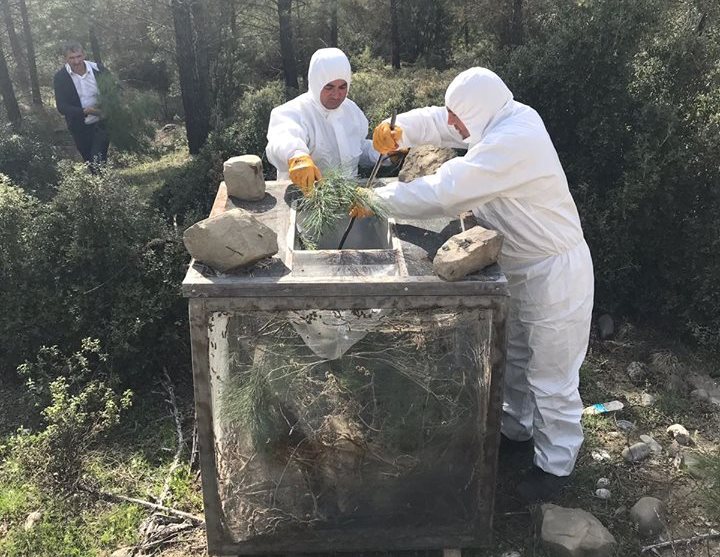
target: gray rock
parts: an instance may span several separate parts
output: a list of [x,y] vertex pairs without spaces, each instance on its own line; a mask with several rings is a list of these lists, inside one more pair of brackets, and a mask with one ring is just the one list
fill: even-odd
[[694,389],[691,394],[700,400],[704,400],[712,404],[720,406],[720,384],[708,376],[695,373],[690,375],[688,380]]
[[649,537],[657,535],[661,533],[665,530],[665,506],[663,502],[657,498],[645,496],[639,499],[630,511],[630,515],[638,530],[639,534],[643,537]]
[[702,480],[707,479],[709,475],[709,471],[707,470],[701,457],[695,453],[691,452],[687,452],[682,454],[682,463],[683,469],[685,469],[690,476],[698,480]]
[[608,489],[604,488],[600,488],[595,490],[595,496],[600,499],[607,500],[611,499],[611,491]]
[[596,484],[596,488],[600,489],[601,488],[607,488],[609,487],[611,483],[609,478],[602,477],[597,480]]
[[667,433],[671,435],[680,445],[690,445],[692,441],[689,433],[685,427],[679,424],[673,424],[667,428]]
[[608,530],[590,513],[581,509],[570,509],[551,504],[541,505],[542,522],[541,529],[541,539],[544,547],[552,555],[559,557],[609,557],[615,554],[616,540]]
[[196,223],[185,231],[183,238],[186,249],[195,259],[219,271],[224,272],[238,267],[250,265],[260,260],[273,255],[278,251],[277,238],[275,232],[260,222],[250,213],[240,208],[236,208]]
[[228,194],[242,200],[254,201],[263,199],[265,195],[265,184],[261,159],[255,155],[244,155],[230,158],[224,162],[223,173]]
[[24,525],[24,530],[27,531],[31,530],[35,527],[37,523],[41,521],[43,515],[41,511],[36,511],[29,514],[26,518]]
[[662,453],[662,447],[652,436],[648,435],[640,435],[640,440],[649,446],[651,451],[654,455],[658,455]]
[[698,400],[704,401],[708,401],[710,400],[710,396],[708,392],[704,389],[696,389],[692,391],[691,390],[690,396],[695,399]]
[[629,447],[627,447],[622,451],[622,455],[625,460],[632,463],[636,463],[646,459],[651,453],[651,449],[647,444],[642,442],[638,442]]
[[598,332],[601,340],[605,340],[611,338],[614,334],[615,331],[614,326],[614,321],[612,317],[608,314],[603,314],[598,318],[597,323]]
[[599,462],[610,461],[612,458],[608,451],[603,449],[595,450],[591,451],[591,456],[594,461]]
[[626,369],[626,372],[629,378],[632,382],[637,384],[641,383],[644,379],[646,375],[646,369],[645,365],[640,362],[634,361],[630,363]]
[[403,182],[408,182],[420,177],[432,174],[445,162],[457,156],[457,154],[452,148],[444,148],[427,145],[412,148],[405,159],[403,166],[397,178]]
[[620,419],[616,421],[616,425],[620,431],[625,433],[629,433],[633,431],[637,428],[636,424],[632,422],[627,420]]
[[437,252],[433,261],[433,268],[435,273],[445,280],[451,281],[460,280],[467,275],[480,270],[496,262],[502,246],[503,236],[499,232],[476,226],[452,237],[445,242]]

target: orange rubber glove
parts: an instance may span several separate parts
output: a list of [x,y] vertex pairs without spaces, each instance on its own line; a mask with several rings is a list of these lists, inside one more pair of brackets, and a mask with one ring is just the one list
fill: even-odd
[[356,188],[357,194],[356,200],[350,208],[349,215],[352,218],[365,218],[373,216],[374,212],[363,203],[363,200],[368,198],[368,196],[372,195],[372,191],[361,187]]
[[396,125],[393,130],[390,128],[390,124],[387,122],[383,122],[376,127],[373,133],[373,148],[378,152],[383,155],[399,150],[399,143],[402,138],[403,132],[401,127]]
[[373,216],[374,214],[372,210],[363,205],[356,203],[350,208],[349,215],[352,218],[365,218]]
[[288,161],[289,167],[289,173],[291,181],[298,186],[306,197],[312,192],[315,181],[322,180],[322,175],[319,168],[315,164],[310,155],[301,155],[292,158]]

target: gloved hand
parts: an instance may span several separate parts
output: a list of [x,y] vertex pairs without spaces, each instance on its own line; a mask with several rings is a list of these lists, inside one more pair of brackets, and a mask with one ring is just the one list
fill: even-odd
[[322,180],[322,175],[319,169],[315,164],[310,155],[300,155],[289,159],[289,173],[291,181],[298,186],[306,197],[312,192],[315,181]]
[[355,201],[351,207],[348,215],[352,218],[364,218],[373,216],[374,212],[363,202],[372,195],[372,189],[368,189],[360,187],[357,187]]
[[350,209],[349,214],[350,218],[365,218],[373,216],[374,214],[372,210],[361,204],[355,202]]
[[390,128],[390,124],[387,122],[383,122],[376,127],[373,133],[373,148],[382,155],[384,155],[399,149],[399,143],[402,138],[403,132],[401,127],[396,125],[393,130]]

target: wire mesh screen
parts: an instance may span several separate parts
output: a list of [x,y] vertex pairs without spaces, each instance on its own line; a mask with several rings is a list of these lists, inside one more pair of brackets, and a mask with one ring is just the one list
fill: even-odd
[[210,318],[210,361],[215,455],[223,524],[236,543],[259,536],[288,534],[306,529],[379,529],[448,525],[472,522],[480,504],[477,486],[489,392],[491,323],[486,310],[430,310],[404,311],[367,309],[330,311],[213,313]]

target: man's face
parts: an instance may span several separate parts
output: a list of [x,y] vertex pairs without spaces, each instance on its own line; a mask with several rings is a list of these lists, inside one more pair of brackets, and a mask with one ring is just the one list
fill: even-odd
[[70,66],[73,72],[80,74],[84,74],[85,70],[85,55],[83,49],[75,51],[68,51],[65,56],[67,62]]
[[320,103],[327,109],[332,110],[338,108],[346,98],[348,89],[347,81],[338,79],[326,84],[321,91],[320,96]]
[[448,115],[448,124],[454,127],[460,134],[463,139],[467,139],[470,135],[469,131],[456,114],[449,109],[447,109]]

